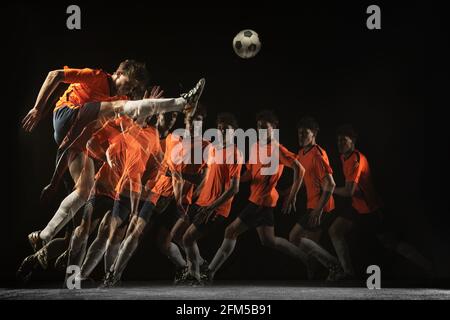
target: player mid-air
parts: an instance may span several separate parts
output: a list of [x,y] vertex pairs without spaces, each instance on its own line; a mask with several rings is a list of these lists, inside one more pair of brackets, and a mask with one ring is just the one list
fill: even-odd
[[60,83],[70,83],[69,87],[57,103],[53,113],[55,140],[59,146],[56,169],[50,184],[44,191],[49,192],[57,186],[67,168],[75,185],[73,190],[61,203],[59,208],[44,230],[31,233],[28,238],[34,250],[37,251],[57,234],[87,201],[93,185],[95,172],[93,161],[86,154],[86,144],[93,132],[100,128],[107,120],[112,119],[118,115],[124,115],[136,120],[139,124],[143,124],[148,117],[158,113],[171,112],[195,112],[197,104],[203,90],[205,82],[202,78],[193,89],[177,98],[161,99],[148,99],[129,101],[134,91],[146,84],[147,77],[144,65],[131,60],[123,61],[114,74],[110,75],[101,70],[87,69],[72,69],[56,70],[49,73],[40,91],[34,106],[23,120],[23,128],[27,131],[32,131],[47,112],[50,97]]

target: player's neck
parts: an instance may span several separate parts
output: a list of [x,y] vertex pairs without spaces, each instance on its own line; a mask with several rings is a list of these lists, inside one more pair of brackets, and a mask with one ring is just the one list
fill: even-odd
[[316,144],[316,142],[314,141],[309,144],[305,146],[304,145],[304,149],[303,147],[305,153],[306,153],[312,149]]
[[353,153],[355,149],[354,147],[350,149],[348,149],[350,150],[345,153],[344,154],[344,159],[345,159],[347,160]]

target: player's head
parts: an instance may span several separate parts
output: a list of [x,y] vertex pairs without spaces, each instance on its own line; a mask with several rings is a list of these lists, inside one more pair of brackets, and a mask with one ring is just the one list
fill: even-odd
[[339,153],[344,154],[348,153],[354,150],[357,137],[357,133],[352,126],[353,125],[348,124],[344,124],[344,125],[339,126],[336,133],[337,135],[337,142]]
[[273,111],[269,110],[264,110],[262,111],[261,111],[256,115],[257,127],[258,130],[267,130],[267,136],[270,140],[273,136],[274,129],[278,129],[279,121],[277,117]]
[[169,112],[165,113],[162,113],[158,114],[157,121],[156,125],[159,131],[162,132],[170,130],[175,124],[177,119],[178,113],[176,112]]
[[[147,85],[149,77],[145,64],[134,60],[126,60],[121,62],[119,66],[115,72],[112,76],[113,84],[116,90],[116,95],[126,95],[133,99],[142,98],[141,91],[143,94],[144,89]],[[135,96],[140,95],[140,97]]]
[[194,122],[203,122],[206,117],[207,113],[206,108],[203,104],[199,103],[198,102],[197,109],[195,113],[196,114],[187,114],[184,119],[184,122],[187,130],[189,130],[192,134],[194,130]]
[[316,143],[316,138],[319,131],[319,126],[316,120],[309,116],[308,116],[300,118],[297,124],[298,139],[300,147],[303,147],[311,145]]
[[224,145],[228,145],[233,143],[234,129],[235,131],[238,127],[238,123],[236,117],[232,114],[227,112],[223,112],[223,113],[218,114],[216,124],[217,122],[217,128],[221,133],[224,138]]

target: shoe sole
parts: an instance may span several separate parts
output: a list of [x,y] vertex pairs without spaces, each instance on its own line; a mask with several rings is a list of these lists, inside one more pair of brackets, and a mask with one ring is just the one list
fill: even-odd
[[201,78],[199,82],[201,81],[202,83],[201,88],[199,89],[200,91],[197,98],[194,106],[193,107],[192,105],[193,109],[190,113],[190,114],[195,115],[196,111],[197,113],[198,103],[201,97],[206,84],[206,82],[205,78]]

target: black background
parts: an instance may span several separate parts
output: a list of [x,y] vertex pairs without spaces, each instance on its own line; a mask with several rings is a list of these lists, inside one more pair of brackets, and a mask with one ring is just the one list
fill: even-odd
[[[66,28],[66,3],[9,5],[5,12],[10,23],[5,43],[18,67],[12,77],[14,105],[8,126],[13,138],[9,140],[10,162],[6,175],[10,180],[3,220],[1,280],[10,280],[23,257],[31,253],[25,236],[30,232],[42,228],[52,216],[59,199],[51,207],[39,205],[39,192],[48,182],[53,171],[56,148],[53,138],[51,117],[47,117],[31,135],[21,131],[19,121],[33,105],[40,87],[48,71],[64,66],[101,68],[112,73],[120,61],[130,58],[146,62],[152,76],[152,83],[161,85],[169,97],[191,87],[200,77],[207,77],[207,87],[201,100],[208,108],[207,127],[213,127],[216,112],[229,111],[237,115],[242,128],[253,127],[255,114],[260,109],[271,108],[280,116],[281,142],[293,151],[297,151],[295,122],[299,115],[314,115],[322,126],[317,142],[328,151],[338,186],[343,184],[335,137],[335,127],[344,122],[351,122],[360,133],[358,148],[369,158],[377,187],[384,200],[389,221],[399,238],[409,242],[435,263],[435,274],[438,279],[448,279],[450,267],[447,225],[442,223],[445,212],[430,209],[434,200],[425,196],[426,191],[437,187],[426,183],[425,175],[435,171],[428,163],[425,171],[425,119],[427,104],[421,87],[425,72],[426,35],[421,21],[422,5],[412,1],[396,5],[382,4],[382,30],[366,29],[366,9],[372,2],[300,3],[293,7],[281,3],[231,4],[225,7],[214,6],[138,3],[79,3],[82,11],[82,31],[71,31]],[[217,279],[253,280],[276,280],[305,279],[302,265],[281,254],[260,246],[255,231],[250,231],[241,237],[235,252],[217,275]],[[379,245],[369,238],[353,244],[353,253],[362,273],[368,264],[379,264],[387,278],[394,280],[421,280],[425,274],[405,260],[382,249]],[[130,263],[123,279],[171,279],[172,266],[155,248],[151,231]],[[257,31],[262,42],[262,50],[254,59],[244,60],[235,55],[231,43],[236,33],[247,28]],[[200,248],[206,259],[211,259],[222,238],[221,233],[200,242]],[[295,218],[276,215],[276,234],[287,236]],[[242,184],[241,193],[236,197],[231,218],[235,217],[246,202],[247,186]],[[61,279],[61,275],[51,272],[38,275],[37,279]],[[329,241],[325,237],[323,244],[332,251]]]

